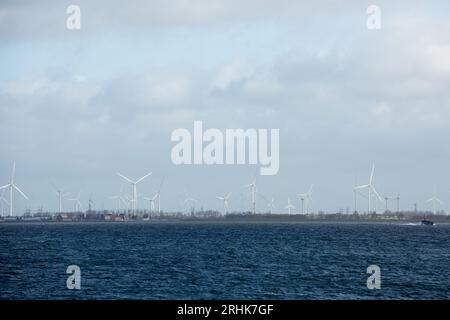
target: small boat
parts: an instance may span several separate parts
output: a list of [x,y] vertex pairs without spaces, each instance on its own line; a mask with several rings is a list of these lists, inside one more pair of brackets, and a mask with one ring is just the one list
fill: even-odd
[[424,219],[421,221],[421,225],[429,226],[433,226],[434,224],[434,222],[430,220]]

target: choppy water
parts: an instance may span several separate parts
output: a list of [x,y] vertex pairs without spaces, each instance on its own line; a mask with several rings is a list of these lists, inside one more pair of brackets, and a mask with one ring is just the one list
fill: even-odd
[[[243,224],[182,223],[164,224],[140,223],[101,223],[97,224],[54,224],[0,225],[0,299],[262,299],[450,299],[450,225],[441,225],[430,227],[413,225],[304,223],[294,224]],[[381,290],[368,290],[366,269],[371,263],[381,267]],[[66,268],[73,264],[81,267],[81,290],[68,290]]]

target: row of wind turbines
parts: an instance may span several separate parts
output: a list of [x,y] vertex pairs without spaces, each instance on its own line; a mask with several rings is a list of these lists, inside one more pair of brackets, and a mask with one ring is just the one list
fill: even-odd
[[[397,200],[397,211],[399,211],[400,196],[382,198],[374,185],[374,181],[375,165],[373,164],[368,184],[358,185],[353,187],[355,206],[355,213],[357,210],[357,197],[360,196],[367,198],[368,213],[378,212],[378,201],[385,202],[387,212],[388,208],[388,200]],[[118,172],[117,176],[121,178],[127,184],[131,187],[131,195],[123,193],[124,184],[121,185],[119,194],[110,197],[110,199],[117,201],[117,210],[120,210],[121,205],[126,206],[126,211],[134,214],[138,208],[138,199],[140,195],[137,190],[138,184],[153,174],[150,172],[136,180],[134,180]],[[14,161],[12,168],[11,177],[9,183],[0,187],[1,192],[0,199],[2,217],[5,204],[9,207],[9,216],[13,216],[13,190],[17,191],[23,198],[29,200],[28,196],[18,187],[14,180],[15,176],[16,166]],[[251,213],[255,215],[257,210],[257,195],[261,196],[267,203],[269,214],[275,209],[274,198],[269,199],[258,192],[255,177],[251,183],[242,187],[249,189],[251,201]],[[59,213],[63,213],[63,199],[74,202],[74,208],[75,212],[81,212],[83,208],[80,200],[81,190],[76,197],[68,198],[69,194],[64,189],[53,186],[54,191],[58,198]],[[298,194],[300,202],[298,214],[309,214],[312,202],[313,186],[312,184],[307,192]],[[143,199],[149,202],[150,213],[155,212],[161,213],[161,190],[164,182],[163,178],[156,193],[150,197],[143,197]],[[233,192],[228,192],[227,194],[215,197],[222,202],[222,214],[227,215],[230,210],[228,205]],[[443,201],[436,197],[436,189],[433,197],[427,200],[426,203],[432,203],[433,213],[437,213],[438,204],[444,205]],[[191,211],[195,211],[195,203],[200,202],[186,194],[184,205],[190,206]],[[284,208],[289,215],[296,208],[288,197],[287,204]],[[4,191],[9,188],[9,202],[4,196]],[[367,195],[360,192],[367,189]]]
[[[399,193],[396,197],[387,197],[382,198],[374,186],[374,182],[375,164],[373,164],[371,172],[368,183],[363,185],[355,186],[353,187],[354,194],[355,208],[355,212],[357,212],[357,195],[359,195],[367,198],[368,204],[368,213],[378,212],[378,201],[385,204],[385,211],[388,211],[388,200],[396,200],[397,204],[397,212],[401,211],[400,210],[400,197]],[[445,205],[443,204],[445,203],[436,196],[436,187],[434,191],[433,197],[427,200],[426,199],[426,203],[432,203],[433,209],[433,214],[437,214],[437,204]],[[359,190],[364,190],[365,188],[367,191],[367,196],[359,192]],[[374,202],[373,197],[376,197]],[[373,207],[375,202],[375,208]]]

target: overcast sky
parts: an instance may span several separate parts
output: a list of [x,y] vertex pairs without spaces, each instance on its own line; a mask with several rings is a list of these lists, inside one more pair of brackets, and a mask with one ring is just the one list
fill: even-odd
[[[372,163],[376,163],[375,186],[383,196],[401,194],[401,208],[412,209],[415,201],[421,209],[436,187],[440,198],[450,205],[449,139],[450,128],[450,2],[446,0],[412,3],[408,1],[311,1],[231,0],[187,0],[133,1],[133,5],[118,1],[0,1],[0,185],[8,183],[12,162],[17,162],[16,183],[31,199],[25,202],[17,193],[15,211],[21,212],[26,208],[56,210],[58,202],[50,184],[63,186],[74,195],[81,189],[83,205],[91,196],[98,208],[114,206],[109,196],[117,194],[123,181],[114,174],[118,171],[134,179],[153,171],[152,176],[139,185],[138,192],[148,197],[157,191],[163,177],[162,206],[164,210],[181,210],[184,189],[207,208],[220,209],[222,204],[214,197],[232,191],[230,210],[250,209],[248,191],[242,188],[259,170],[259,166],[175,166],[170,160],[170,133],[177,128],[193,129],[193,120],[202,120],[205,128],[280,128],[280,169],[278,175],[257,177],[258,191],[265,197],[274,197],[277,210],[285,207],[288,196],[298,208],[298,194],[315,184],[314,209],[328,212],[353,207],[353,184],[367,183]],[[371,3],[381,6],[381,30],[368,30],[366,9]],[[68,30],[66,9],[72,3],[81,7],[81,30]],[[266,202],[259,196],[258,210],[266,209]],[[366,201],[360,198],[360,210],[366,210]],[[140,199],[139,207],[148,206]]]

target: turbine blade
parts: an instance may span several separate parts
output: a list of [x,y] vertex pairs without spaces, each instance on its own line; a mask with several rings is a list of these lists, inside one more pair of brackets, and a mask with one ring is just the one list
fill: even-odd
[[26,199],[29,200],[29,198],[15,185],[12,186]]
[[376,195],[378,199],[382,202],[383,202],[383,199],[382,198],[374,187],[372,187],[372,189]]
[[14,160],[13,164],[11,176],[11,184],[14,180],[15,172],[15,162]]
[[8,185],[5,185],[1,187],[0,186],[0,190],[3,189],[7,188],[11,186],[11,184],[6,184]]
[[165,178],[164,176],[161,182],[160,186],[158,190],[158,193],[161,191],[163,184],[165,180]]
[[116,173],[116,174],[125,180],[133,184],[134,184],[134,181],[131,180],[125,176],[120,173]]
[[136,181],[136,184],[140,182],[152,174],[152,172],[151,172],[147,174]]
[[369,184],[372,184],[373,178],[374,176],[375,164],[373,164],[371,173],[370,177],[370,181]]
[[371,186],[369,185],[362,185],[360,186],[354,187],[354,190],[357,190],[367,188]]

